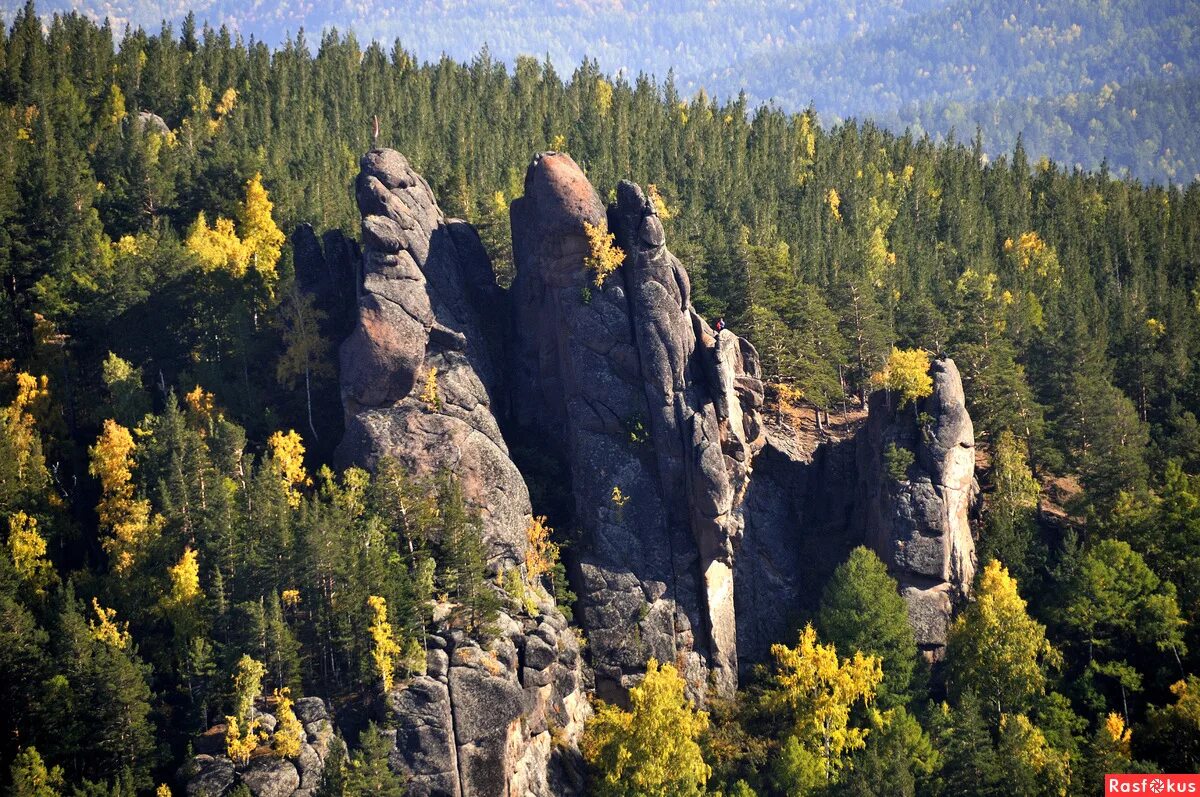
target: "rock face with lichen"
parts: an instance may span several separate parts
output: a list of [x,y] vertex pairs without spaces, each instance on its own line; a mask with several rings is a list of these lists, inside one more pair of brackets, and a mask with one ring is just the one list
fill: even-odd
[[[393,457],[414,477],[430,476],[449,469],[459,479],[465,500],[480,513],[491,573],[495,576],[524,562],[531,511],[527,486],[511,459],[495,416],[504,392],[501,363],[505,300],[476,232],[465,222],[444,218],[428,185],[400,153],[382,148],[364,155],[355,191],[362,216],[363,282],[359,295],[357,324],[341,348],[341,381],[347,431],[338,451],[342,463],[372,467],[382,455]],[[509,600],[510,608],[499,616],[498,633],[484,641],[442,623],[428,636],[426,673],[396,684],[386,696],[383,720],[395,731],[391,765],[408,778],[407,794],[434,797],[571,794],[580,789],[577,744],[588,711],[578,644],[552,599],[530,587],[524,601]]]
[[[606,210],[595,190],[569,155],[544,152],[527,170],[524,196],[513,203],[515,355],[513,408],[519,425],[538,429],[569,463],[582,541],[576,550],[580,619],[589,640],[597,694],[619,701],[652,657],[679,665],[697,697],[711,685],[723,694],[732,692],[738,681],[732,568],[743,525],[742,502],[761,435],[757,411],[763,397],[754,348],[728,331],[714,332],[692,307],[687,272],[666,247],[663,228],[652,204],[637,186],[622,181],[614,204]],[[591,247],[585,225],[610,230],[625,256],[623,265],[599,285],[585,263]]]

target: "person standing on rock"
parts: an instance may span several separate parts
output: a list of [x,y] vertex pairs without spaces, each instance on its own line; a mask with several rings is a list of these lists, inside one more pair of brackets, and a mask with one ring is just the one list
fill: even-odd
[[715,325],[715,329],[718,334],[725,329],[725,322],[723,316],[718,318]]

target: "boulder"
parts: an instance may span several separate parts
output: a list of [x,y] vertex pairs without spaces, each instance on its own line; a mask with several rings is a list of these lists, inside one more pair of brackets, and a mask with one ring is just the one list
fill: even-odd
[[290,797],[301,785],[300,777],[295,765],[288,760],[266,755],[253,758],[241,775],[241,782],[246,785],[254,797]]
[[[233,762],[228,757],[196,756],[194,762],[198,767],[198,771],[191,777],[186,786],[186,794],[190,797],[221,797],[231,790],[236,780],[236,774]],[[206,760],[200,761],[201,757]]]
[[[334,736],[334,728],[325,702],[320,697],[305,697],[295,701],[293,709],[306,730],[306,740],[301,746],[300,754],[294,759],[279,759],[267,752],[272,740],[268,738],[265,746],[261,746],[245,766],[236,766],[224,753],[224,724],[215,725],[194,741],[194,748],[207,751],[196,755],[179,775],[187,780],[186,791],[189,797],[221,797],[240,783],[245,785],[255,797],[306,797],[319,787],[324,773],[325,760]],[[277,716],[257,707],[253,712],[261,730],[271,734],[278,725]],[[259,705],[265,707],[267,702],[260,700]]]

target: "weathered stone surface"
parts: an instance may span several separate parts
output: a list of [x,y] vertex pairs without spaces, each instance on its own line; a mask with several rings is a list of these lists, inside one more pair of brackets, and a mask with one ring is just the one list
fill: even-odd
[[[232,761],[226,757],[196,756],[195,763],[199,768],[197,773],[189,781],[186,787],[187,797],[222,797],[231,789],[236,781],[235,767]],[[200,761],[201,757],[206,760]]]
[[[470,224],[444,218],[427,183],[393,150],[374,150],[365,156],[356,186],[364,247],[354,331],[342,346],[341,381],[347,428],[338,459],[368,467],[389,454],[417,477],[448,469],[458,474],[467,500],[481,512],[492,573],[523,565],[531,507],[527,488],[500,429],[527,436],[565,464],[582,539],[571,548],[572,578],[598,696],[622,702],[651,657],[678,664],[695,699],[735,689],[740,668],[765,660],[772,642],[793,642],[798,619],[814,609],[828,575],[856,543],[874,546],[900,583],[919,642],[930,656],[939,655],[952,609],[966,594],[975,566],[968,516],[979,492],[973,474],[973,434],[953,362],[934,363],[934,395],[898,414],[881,394],[872,398],[870,418],[856,435],[802,451],[764,420],[762,376],[754,347],[728,330],[715,331],[691,307],[689,275],[670,251],[653,205],[635,184],[622,182],[609,209],[569,155],[544,152],[529,165],[524,195],[511,206],[516,277],[511,293],[497,288],[487,256]],[[588,680],[576,640],[552,600],[535,590],[536,611],[511,601],[488,642],[454,626],[452,605],[435,606],[424,675],[399,683],[387,697],[384,721],[396,730],[391,765],[409,777],[409,794],[450,796],[575,794],[583,788],[577,742],[589,710],[584,690]],[[589,248],[584,224],[610,229],[626,258],[600,288],[584,265]],[[915,451],[908,481],[896,482],[883,469],[882,452],[891,441]],[[305,716],[313,748],[323,758],[315,732],[330,722]],[[438,400],[420,398],[432,372]]]
[[162,117],[152,112],[143,110],[138,113],[133,119],[133,125],[134,129],[140,132],[150,132],[158,135],[165,136],[169,135],[171,131],[165,121]]
[[776,642],[794,644],[803,619],[815,613],[822,590],[832,571],[844,560],[853,546],[862,542],[862,532],[851,523],[857,482],[854,441],[827,441],[811,452],[803,451],[795,443],[793,429],[769,423],[766,446],[754,459],[754,469],[745,504],[745,532],[734,567],[739,665],[745,674],[755,665],[769,661],[769,647]]
[[[906,598],[918,646],[934,660],[942,655],[953,607],[967,597],[977,564],[970,520],[980,492],[974,473],[974,439],[972,422],[966,410],[960,375],[952,359],[939,359],[932,364],[933,394],[914,405],[899,410],[890,396],[882,391],[871,396],[869,420],[859,436],[859,514],[866,541],[888,566]],[[903,482],[887,474],[882,453],[892,444],[913,451],[915,460]],[[924,426],[918,425],[918,418],[928,418]]]
[[449,691],[447,686],[430,677],[417,677],[393,690],[388,696],[388,708],[393,715],[403,719],[397,730],[395,749],[389,757],[393,768],[406,774],[409,779],[408,794],[418,797],[448,797],[461,794],[459,783],[457,756]]
[[300,786],[300,777],[294,764],[287,760],[275,758],[268,755],[252,759],[245,771],[241,773],[241,782],[246,785],[255,797],[290,797]]
[[293,709],[296,716],[302,724],[307,724],[330,718],[324,701],[318,697],[305,697],[294,700]]
[[[665,235],[653,206],[637,186],[623,181],[607,213],[595,191],[569,155],[546,153],[535,158],[526,175],[525,195],[512,205],[517,373],[525,403],[513,405],[520,424],[542,430],[550,443],[560,445],[572,471],[577,518],[585,533],[579,557],[581,620],[590,641],[598,693],[617,700],[639,676],[648,657],[682,662],[693,693],[701,696],[710,682],[726,694],[737,686],[737,660],[732,558],[742,532],[742,506],[754,451],[762,444],[753,396],[758,373],[754,350],[727,330],[717,334],[692,310],[687,272],[665,246]],[[623,266],[597,288],[583,263],[589,249],[584,224],[609,226],[626,255]]]
[[[363,157],[356,190],[363,231],[363,283],[359,294],[357,326],[341,348],[342,390],[347,430],[337,454],[342,463],[372,467],[383,454],[396,458],[408,473],[419,478],[450,470],[459,479],[466,501],[481,513],[490,569],[495,573],[523,565],[531,511],[527,486],[511,459],[497,419],[506,405],[504,343],[508,315],[506,294],[497,286],[487,254],[472,226],[443,216],[429,186],[400,154],[391,150],[373,150]],[[532,618],[501,614],[496,624],[501,633],[484,648],[460,628],[451,627],[452,613],[441,607],[433,613],[439,632],[431,636],[426,658],[428,674],[397,685],[388,696],[385,721],[397,731],[391,766],[409,776],[409,794],[474,796],[500,794],[548,795],[549,772],[573,755],[587,710],[578,647],[551,600],[537,610],[561,625],[564,648],[575,653],[564,662],[556,650],[539,658],[548,687],[536,700],[529,700],[519,678],[526,623],[533,629]],[[523,716],[554,717],[564,731],[565,749],[551,748]],[[421,398],[432,378],[437,399]]]
[[[358,203],[363,216],[364,284],[359,301],[357,325],[341,349],[342,389],[347,431],[337,454],[342,463],[372,466],[382,454],[396,457],[409,473],[421,478],[448,468],[459,476],[466,499],[483,512],[485,536],[496,568],[520,563],[529,511],[528,491],[509,454],[492,411],[502,372],[493,362],[493,347],[501,338],[505,296],[495,282],[487,255],[470,225],[443,217],[427,183],[393,150],[375,150],[364,156],[356,186]],[[437,401],[423,401],[420,397],[433,371]]]

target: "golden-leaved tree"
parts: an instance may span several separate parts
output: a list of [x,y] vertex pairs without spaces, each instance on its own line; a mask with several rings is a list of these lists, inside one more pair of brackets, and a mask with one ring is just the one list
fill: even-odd
[[102,543],[112,560],[116,573],[125,573],[130,569],[143,551],[157,524],[151,521],[151,509],[149,500],[136,497],[133,476],[133,456],[136,446],[129,430],[109,418],[104,423],[102,431],[95,445],[89,449],[90,458],[89,473],[100,481],[102,497],[97,507],[100,523],[109,535]]
[[881,370],[871,377],[873,386],[900,394],[899,406],[902,407],[932,394],[933,382],[929,374],[930,364],[929,353],[921,349],[912,349],[906,350],[893,347],[890,355]]
[[393,684],[395,671],[401,652],[401,648],[395,637],[388,615],[387,603],[383,597],[373,595],[368,597],[368,606],[371,612],[369,631],[372,639],[372,656],[376,672],[380,676],[385,691],[389,691]]
[[836,781],[849,762],[850,754],[865,746],[870,727],[852,723],[852,709],[857,705],[871,706],[883,677],[881,659],[858,651],[850,658],[839,658],[834,644],[821,644],[811,623],[801,633],[796,648],[778,644],[772,646],[773,670],[761,699],[764,712],[780,721],[786,731],[777,778],[784,789],[792,793],[802,793]]
[[630,690],[630,711],[602,703],[588,724],[582,743],[583,756],[594,772],[591,792],[599,797],[680,797],[703,795],[710,771],[697,740],[709,725],[708,714],[696,709],[684,695],[685,682],[674,666],[650,659],[644,681]]
[[271,464],[281,483],[291,506],[298,507],[302,498],[301,489],[312,485],[312,481],[305,470],[303,461],[305,449],[301,436],[292,429],[285,433],[276,431],[268,440]]
[[981,574],[974,600],[956,620],[949,634],[947,652],[951,689],[955,691],[971,689],[1002,713],[1021,708],[1045,690],[1046,677],[1043,667],[1058,661],[1058,654],[1046,638],[1045,627],[1027,614],[1025,600],[1019,595],[1016,581],[999,561],[990,560]]
[[218,217],[214,225],[209,227],[204,212],[200,213],[191,227],[185,240],[186,247],[196,255],[205,270],[224,270],[238,278],[245,277],[250,269],[257,272],[267,285],[272,285],[277,279],[276,268],[286,236],[272,218],[273,205],[262,182],[261,174],[256,174],[246,183],[244,200],[238,205],[237,222],[224,217]]
[[585,221],[584,226],[589,246],[589,253],[585,259],[585,267],[593,273],[593,279],[596,287],[602,287],[605,281],[622,263],[625,255],[624,251],[614,244],[615,235],[607,231],[603,223],[594,226]]

